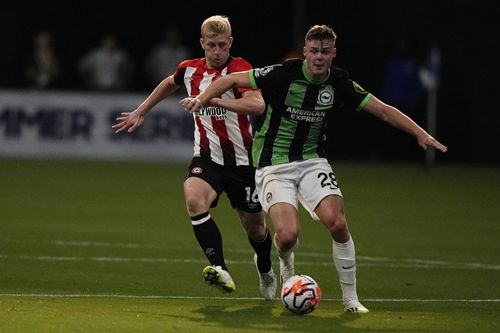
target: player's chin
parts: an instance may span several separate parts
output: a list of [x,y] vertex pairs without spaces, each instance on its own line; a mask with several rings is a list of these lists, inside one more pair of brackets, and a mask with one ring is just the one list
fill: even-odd
[[313,70],[313,74],[316,76],[320,76],[325,74],[327,72],[328,68],[325,66],[314,66]]
[[217,68],[221,67],[225,64],[225,60],[221,59],[218,59],[214,60],[214,63]]

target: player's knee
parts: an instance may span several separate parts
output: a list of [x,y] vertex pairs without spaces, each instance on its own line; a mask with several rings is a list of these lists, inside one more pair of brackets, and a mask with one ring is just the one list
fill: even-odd
[[249,238],[255,241],[262,241],[266,236],[266,228],[262,226],[254,226],[256,227],[247,228],[246,231]]
[[257,213],[240,213],[241,222],[247,234],[252,240],[259,241],[265,238],[266,234],[267,227],[265,221],[264,214],[261,212]]
[[279,247],[283,250],[287,250],[293,247],[294,247],[297,242],[298,236],[298,232],[291,230],[286,230],[288,231],[283,231],[278,234],[278,242]]
[[209,208],[204,197],[195,193],[190,193],[192,194],[187,194],[185,198],[186,202],[187,209],[190,215],[202,213],[208,211]]
[[347,222],[345,216],[341,215],[334,217],[327,223],[327,226],[332,236],[341,235],[343,235],[347,233]]

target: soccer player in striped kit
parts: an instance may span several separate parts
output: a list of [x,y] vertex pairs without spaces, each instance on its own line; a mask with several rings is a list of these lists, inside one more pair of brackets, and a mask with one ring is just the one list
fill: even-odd
[[[248,116],[239,113],[256,113],[264,109],[264,102],[259,90],[246,88],[237,88],[226,92],[217,98],[213,98],[210,105],[193,114],[195,124],[194,141],[194,153],[184,185],[185,200],[195,236],[210,263],[203,271],[203,276],[206,282],[226,292],[233,292],[236,287],[228,271],[224,258],[221,233],[210,214],[210,208],[215,207],[222,192],[226,192],[233,208],[237,211],[250,243],[255,251],[254,261],[258,271],[261,293],[266,300],[274,299],[276,290],[276,280],[271,263],[272,238],[265,223],[265,216],[256,194],[251,152],[252,138],[251,126]],[[228,74],[252,69],[251,65],[243,59],[230,57],[230,50],[233,40],[229,18],[218,15],[207,18],[202,24],[200,43],[206,57],[181,62],[174,73],[163,80],[134,112],[123,112],[113,127],[118,132],[125,130],[132,132],[142,124],[146,113],[161,101],[174,93],[181,86],[185,86],[189,96],[200,94],[214,81]]]
[[319,220],[326,228],[332,239],[332,257],[339,277],[345,312],[368,313],[368,309],[359,302],[356,287],[356,267],[354,242],[349,231],[344,210],[343,198],[339,185],[322,147],[327,133],[327,119],[343,105],[352,110],[363,110],[414,136],[423,149],[433,148],[445,153],[448,149],[396,108],[384,103],[368,92],[351,79],[346,71],[331,65],[336,53],[335,43],[337,35],[328,25],[317,25],[310,28],[305,38],[304,59],[290,59],[283,63],[229,75],[215,82],[200,95],[183,99],[180,103],[190,112],[195,112],[211,103],[211,96],[218,96],[221,92],[238,87],[260,88],[266,103],[266,110],[260,114],[261,121],[254,135],[253,152],[253,162],[256,167],[256,182],[259,196],[264,209],[271,217],[276,233],[274,239],[280,262],[280,274],[283,282],[295,275],[294,260],[294,249],[298,246],[299,222],[297,209],[298,200],[314,219]]

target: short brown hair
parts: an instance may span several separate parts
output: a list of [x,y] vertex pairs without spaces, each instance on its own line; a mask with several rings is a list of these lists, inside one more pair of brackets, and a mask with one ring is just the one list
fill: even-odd
[[208,18],[202,23],[201,28],[201,37],[213,37],[222,34],[226,34],[231,37],[231,25],[228,17],[221,15],[215,15]]
[[333,40],[334,44],[335,44],[337,37],[337,35],[333,29],[327,25],[322,24],[324,25],[315,25],[310,28],[307,33],[305,37],[305,41],[318,40],[324,40],[326,39]]

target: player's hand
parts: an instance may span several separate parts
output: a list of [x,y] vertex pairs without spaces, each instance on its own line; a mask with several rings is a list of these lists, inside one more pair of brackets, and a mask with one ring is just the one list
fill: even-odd
[[136,129],[141,126],[144,121],[144,115],[137,109],[132,112],[123,112],[120,117],[116,117],[117,123],[111,127],[115,129],[115,133],[118,133],[127,129],[129,133],[134,131]]
[[178,102],[180,103],[179,104],[184,107],[187,111],[191,112],[191,113],[200,111],[203,106],[198,97],[194,96],[190,97],[187,97]]
[[428,147],[432,147],[442,152],[447,152],[448,148],[444,145],[442,144],[433,137],[432,136],[427,134],[427,135],[418,138],[418,142],[421,147],[426,151]]

